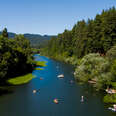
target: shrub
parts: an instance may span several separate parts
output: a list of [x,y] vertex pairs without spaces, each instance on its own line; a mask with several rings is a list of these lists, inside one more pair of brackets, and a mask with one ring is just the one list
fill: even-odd
[[113,89],[116,89],[116,82],[112,82],[111,85]]
[[103,101],[106,103],[116,103],[116,94],[112,94],[112,95],[107,94],[106,97],[105,95]]
[[83,57],[80,62],[75,71],[75,75],[77,80],[85,82],[87,82],[87,81],[92,79],[96,80],[96,86],[99,86],[97,87],[102,88],[102,86],[106,84],[106,85],[111,83],[112,78],[112,74],[110,72],[110,64],[108,60],[102,57],[97,53],[98,54],[92,53],[90,54],[89,54]]
[[116,46],[114,46],[109,50],[107,51],[106,56],[110,61],[115,60],[116,58]]
[[[116,77],[116,60],[114,60],[111,66],[111,71],[114,76],[115,77]],[[116,80],[116,79],[115,79],[115,80]]]
[[70,57],[69,57],[65,59],[65,62],[69,63],[76,66],[78,64],[79,60],[80,59],[76,59],[78,58],[74,56]]

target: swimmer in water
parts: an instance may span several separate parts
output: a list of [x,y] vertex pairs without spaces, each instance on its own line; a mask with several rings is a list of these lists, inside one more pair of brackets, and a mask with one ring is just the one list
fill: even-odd
[[84,96],[81,96],[81,102],[84,102]]

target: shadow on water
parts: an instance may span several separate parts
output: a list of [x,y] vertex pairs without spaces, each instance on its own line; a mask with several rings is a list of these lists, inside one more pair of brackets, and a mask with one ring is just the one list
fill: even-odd
[[13,86],[6,82],[6,80],[4,81],[0,81],[0,96],[7,95],[8,94],[12,94],[14,91],[14,86]]
[[12,94],[13,92],[13,88],[11,87],[6,87],[2,86],[4,87],[1,86],[0,89],[0,96],[7,94]]

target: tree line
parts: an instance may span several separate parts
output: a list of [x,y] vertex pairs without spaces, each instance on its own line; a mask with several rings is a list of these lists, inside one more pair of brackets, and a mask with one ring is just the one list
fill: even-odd
[[53,37],[49,42],[46,48],[43,49],[44,53],[50,56],[56,57],[59,54],[63,56],[76,56],[77,58],[81,58],[87,54],[90,53],[99,53],[103,55],[105,55],[108,50],[113,46],[116,44],[116,8],[114,7],[111,8],[107,10],[103,10],[101,14],[97,14],[95,18],[93,19],[88,19],[87,21],[83,20],[77,22],[72,29],[73,30],[66,30],[62,33],[60,35],[59,33],[57,37]]
[[2,32],[2,34],[0,36],[0,82],[2,82],[7,79],[12,77],[16,77],[17,76],[22,75],[29,72],[34,68],[35,64],[33,58],[33,56],[32,49],[31,49],[29,40],[28,40],[22,35],[17,35],[13,38],[8,38],[8,33],[6,27]]

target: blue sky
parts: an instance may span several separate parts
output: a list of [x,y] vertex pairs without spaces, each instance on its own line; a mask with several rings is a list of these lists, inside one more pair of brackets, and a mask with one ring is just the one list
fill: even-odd
[[116,0],[0,0],[0,30],[1,30],[5,27],[9,28],[8,29],[8,31],[18,33],[33,33],[40,34],[45,35],[43,34],[55,35],[64,31],[64,29],[71,29],[76,22],[83,19],[87,20],[89,18],[94,18],[97,13],[101,13],[102,9],[107,9],[113,6],[116,6]]

